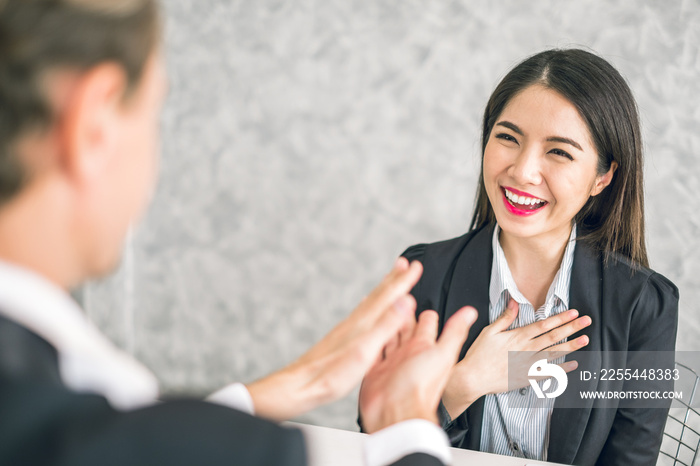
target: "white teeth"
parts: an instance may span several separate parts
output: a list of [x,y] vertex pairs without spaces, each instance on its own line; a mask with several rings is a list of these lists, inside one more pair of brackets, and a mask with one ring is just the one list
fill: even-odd
[[512,202],[516,204],[527,205],[535,205],[546,202],[542,200],[537,198],[531,198],[523,196],[520,196],[509,191],[509,190],[505,189],[505,194],[507,198]]

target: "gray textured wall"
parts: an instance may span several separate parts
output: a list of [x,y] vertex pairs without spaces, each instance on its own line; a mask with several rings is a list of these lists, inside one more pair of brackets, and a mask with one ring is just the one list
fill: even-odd
[[[489,94],[507,70],[525,56],[551,46],[589,46],[614,63],[628,79],[641,107],[647,150],[646,175],[649,243],[652,266],[678,284],[682,297],[678,349],[698,351],[700,282],[700,158],[700,1],[511,1],[373,0],[166,0],[166,46],[172,90],[163,117],[163,157],[160,182],[150,212],[129,240],[122,268],[113,276],[83,289],[88,314],[108,335],[155,371],[167,391],[204,393],[232,380],[249,381],[291,361],[339,321],[389,268],[395,256],[410,244],[453,237],[466,230],[477,179],[479,118]],[[353,429],[356,398],[352,396],[303,418],[313,423]]]

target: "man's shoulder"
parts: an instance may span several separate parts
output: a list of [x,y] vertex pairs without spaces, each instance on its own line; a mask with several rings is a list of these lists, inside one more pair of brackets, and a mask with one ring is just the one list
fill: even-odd
[[40,336],[16,322],[10,319],[0,315],[0,376],[5,378],[22,379],[27,378],[60,385],[60,378],[58,360],[58,354],[55,348]]

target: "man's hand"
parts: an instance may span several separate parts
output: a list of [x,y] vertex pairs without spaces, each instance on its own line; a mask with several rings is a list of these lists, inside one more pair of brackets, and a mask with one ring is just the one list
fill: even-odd
[[470,307],[464,307],[448,320],[439,339],[436,343],[438,328],[438,314],[434,311],[425,311],[421,313],[418,323],[407,324],[401,331],[399,338],[394,339],[366,376],[361,387],[359,403],[362,423],[367,432],[372,433],[401,421],[412,419],[424,419],[437,423],[437,407],[453,366],[457,360],[460,350],[477,315],[476,311]]
[[405,258],[399,258],[393,269],[384,279],[358,306],[349,316],[299,359],[285,368],[249,385],[248,389],[253,399],[256,414],[276,420],[289,419],[319,406],[336,400],[348,394],[359,383],[385,347],[407,323],[413,322],[416,305],[415,300],[409,293],[422,274],[422,265],[418,262],[409,263]]
[[[495,322],[484,328],[469,349],[466,355],[453,369],[442,399],[443,404],[452,418],[456,418],[474,402],[483,395],[503,392],[528,385],[527,377],[523,378],[520,387],[508,386],[508,351],[531,352],[526,355],[530,358],[521,363],[526,377],[528,367],[538,359],[544,358],[552,360],[577,350],[588,344],[588,336],[583,336],[557,345],[557,343],[591,324],[591,317],[585,316],[578,318],[577,310],[569,310],[523,327],[507,330],[518,315],[518,304],[512,298],[503,313]],[[576,361],[569,361],[560,365],[567,373],[577,368]],[[533,356],[536,352],[540,352],[537,357]]]

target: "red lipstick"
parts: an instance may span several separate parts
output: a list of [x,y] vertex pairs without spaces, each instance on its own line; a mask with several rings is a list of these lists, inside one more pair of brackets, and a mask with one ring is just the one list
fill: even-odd
[[[511,188],[501,187],[503,201],[506,208],[511,214],[519,216],[530,216],[542,210],[547,204],[549,203],[528,193]],[[521,197],[525,197],[530,199],[531,204],[523,203],[518,199]]]

